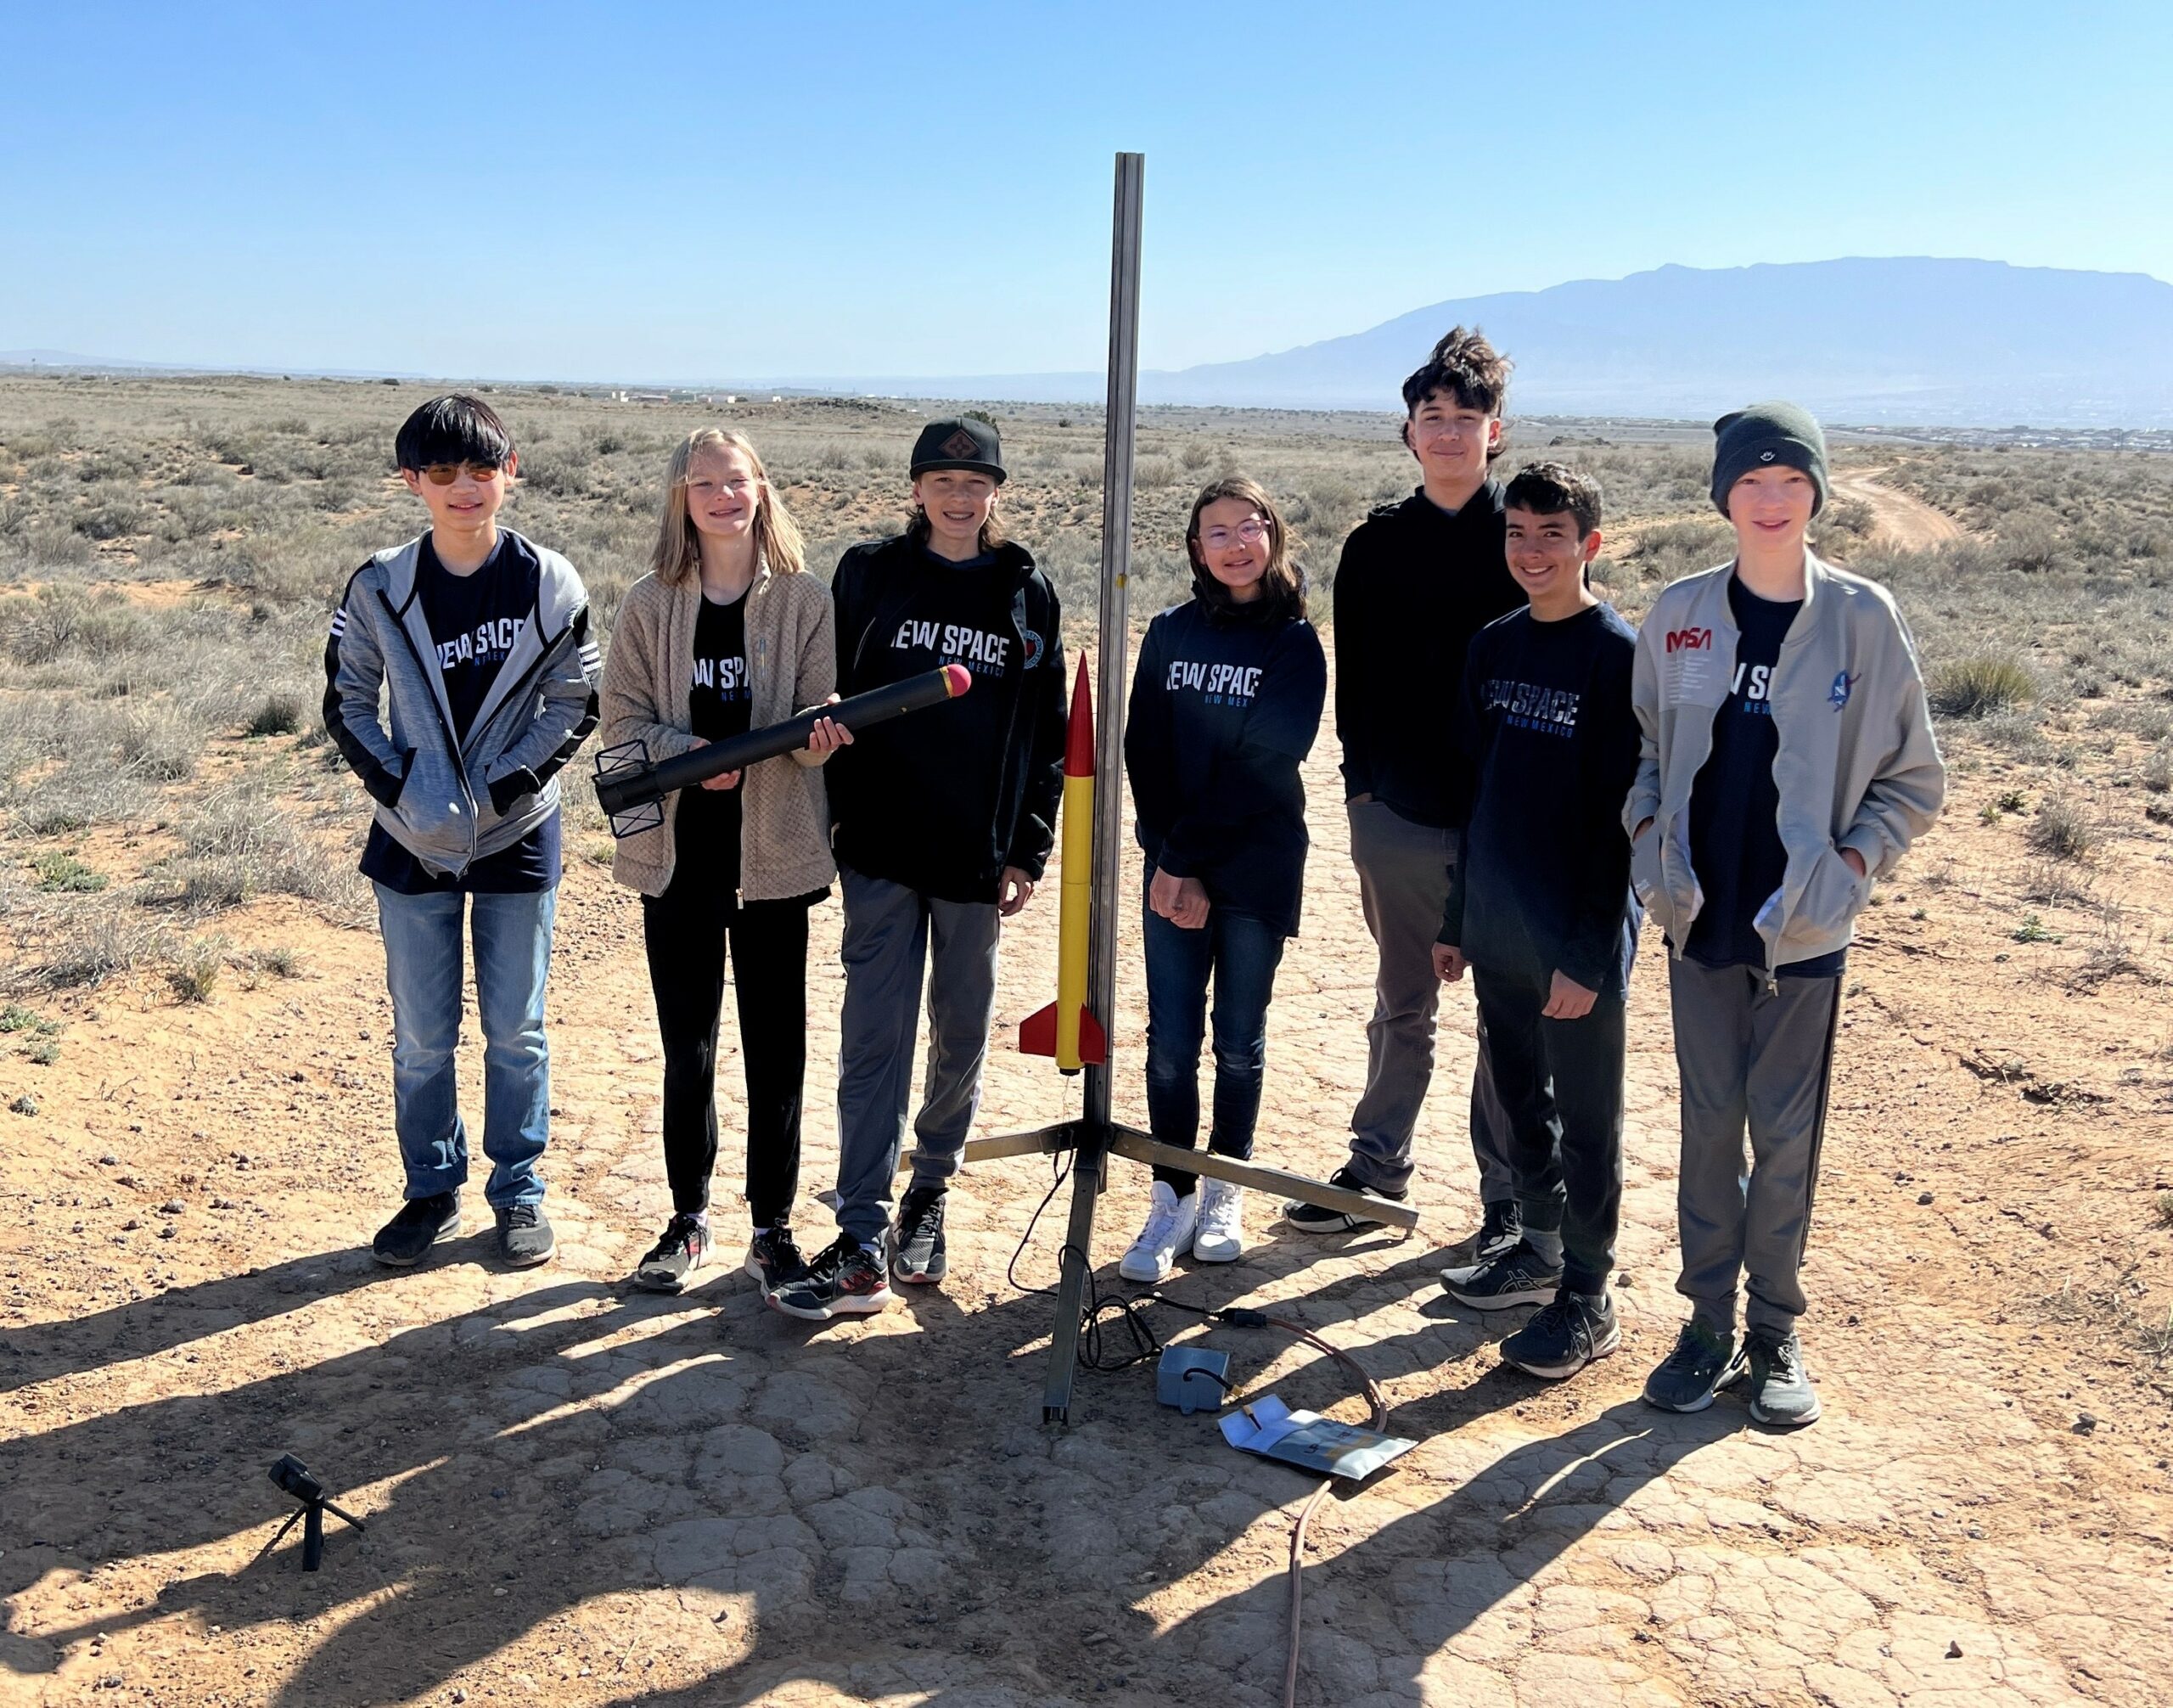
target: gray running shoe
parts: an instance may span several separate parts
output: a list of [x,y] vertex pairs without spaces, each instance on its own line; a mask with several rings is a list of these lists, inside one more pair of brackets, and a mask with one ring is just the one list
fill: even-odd
[[1444,1288],[1458,1301],[1484,1311],[1505,1309],[1521,1305],[1547,1305],[1553,1302],[1564,1279],[1561,1265],[1550,1264],[1522,1239],[1507,1253],[1484,1266],[1467,1278],[1452,1282],[1444,1278]]
[[1559,1380],[1576,1374],[1592,1362],[1611,1354],[1620,1346],[1620,1331],[1611,1300],[1607,1295],[1588,1295],[1564,1288],[1552,1301],[1500,1344],[1504,1361],[1533,1376]]
[[689,1276],[703,1264],[707,1254],[709,1234],[705,1220],[695,1214],[675,1212],[659,1241],[642,1258],[633,1278],[636,1285],[647,1290],[669,1294],[678,1294],[687,1286]]
[[1684,1324],[1672,1352],[1649,1374],[1642,1393],[1646,1402],[1659,1408],[1686,1413],[1702,1411],[1710,1406],[1717,1390],[1735,1379],[1743,1372],[1743,1361],[1732,1336],[1724,1337],[1693,1320]]
[[1816,1421],[1821,1414],[1822,1406],[1807,1374],[1799,1339],[1793,1330],[1782,1337],[1766,1330],[1752,1330],[1744,1348],[1747,1368],[1741,1379],[1748,1382],[1750,1415],[1758,1423],[1783,1428],[1802,1427]]
[[1514,1200],[1485,1204],[1481,1229],[1466,1243],[1473,1253],[1470,1261],[1442,1268],[1440,1273],[1444,1282],[1451,1284],[1469,1281],[1488,1263],[1513,1250],[1524,1236],[1520,1207]]
[[500,1259],[509,1267],[517,1268],[537,1266],[549,1260],[555,1250],[554,1233],[539,1205],[531,1201],[496,1209],[497,1240]]

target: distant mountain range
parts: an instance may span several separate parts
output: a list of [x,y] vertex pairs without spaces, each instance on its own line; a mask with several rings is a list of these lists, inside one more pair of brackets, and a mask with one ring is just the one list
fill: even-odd
[[[1141,374],[1142,402],[1210,406],[1396,409],[1399,384],[1451,325],[1479,326],[1515,362],[1511,407],[1525,413],[1706,419],[1748,401],[1788,396],[1838,422],[1940,426],[2173,425],[2173,286],[2148,275],[2022,267],[1976,260],[1887,257],[1702,270],[1672,265],[1625,278],[1442,301],[1362,332],[1255,358]],[[1090,402],[1103,395],[1098,374],[1049,374],[828,382],[838,387],[912,396]]]
[[[1516,362],[1511,404],[1516,413],[1706,419],[1748,401],[1783,396],[1839,423],[1940,426],[2173,426],[2173,285],[2144,274],[2084,272],[1963,259],[1856,258],[1715,270],[1669,266],[1628,277],[1442,301],[1358,333],[1258,357],[1141,374],[1143,402],[1320,409],[1395,409],[1399,383],[1451,324],[1477,325]],[[798,375],[721,382],[731,389],[863,392],[921,397],[1093,402],[1104,394],[1102,375],[1087,372],[932,377]],[[33,351],[0,352],[0,366],[156,371],[173,366]]]

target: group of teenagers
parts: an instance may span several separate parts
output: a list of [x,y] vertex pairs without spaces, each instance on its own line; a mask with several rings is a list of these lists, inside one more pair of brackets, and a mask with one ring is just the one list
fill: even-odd
[[[649,571],[626,593],[603,656],[574,565],[497,520],[519,463],[507,426],[483,399],[451,394],[413,412],[395,453],[431,525],[357,570],[334,615],[325,656],[328,730],[376,806],[360,865],[375,889],[394,1012],[394,1122],[406,1172],[404,1202],[373,1244],[381,1262],[407,1267],[459,1232],[469,1139],[454,1089],[468,942],[483,1042],[485,1188],[504,1262],[540,1264],[554,1250],[539,1171],[550,1115],[544,997],[563,850],[557,774],[594,730],[660,760],[953,663],[972,673],[970,693],[861,730],[821,717],[804,748],[666,797],[661,823],[618,841],[613,876],[638,891],[663,1058],[662,1142],[673,1212],[633,1281],[677,1293],[710,1256],[718,1037],[729,959],[745,1081],[746,1270],[776,1310],[811,1321],[870,1312],[946,1275],[945,1201],[980,1104],[1003,924],[1031,900],[1054,840],[1066,723],[1057,592],[997,514],[1006,470],[997,428],[977,415],[929,422],[913,445],[905,531],[845,552],[828,587],[807,573],[801,534],[750,441],[718,427],[692,432],[671,454]],[[1885,591],[1818,558],[1808,533],[1829,492],[1822,430],[1794,405],[1755,405],[1716,422],[1711,496],[1738,540],[1731,561],[1670,584],[1635,629],[1592,590],[1602,494],[1589,475],[1549,460],[1497,480],[1509,365],[1479,334],[1457,328],[1403,385],[1404,437],[1421,484],[1350,533],[1334,579],[1335,709],[1353,863],[1378,959],[1365,1087],[1335,1183],[1393,1201],[1408,1195],[1443,985],[1472,975],[1480,1024],[1468,1123],[1484,1219],[1442,1285],[1480,1312],[1539,1306],[1501,1343],[1510,1364],[1559,1379],[1620,1346],[1609,1284],[1620,1213],[1626,988],[1644,916],[1664,938],[1681,1090],[1680,1279],[1692,1314],[1644,1390],[1655,1406],[1695,1412],[1739,1384],[1760,1422],[1801,1426],[1819,1415],[1797,1331],[1845,964],[1856,913],[1940,807],[1945,782],[1912,638]],[[1324,715],[1328,671],[1290,526],[1257,481],[1231,475],[1200,491],[1185,527],[1192,596],[1149,623],[1131,684],[1124,752],[1141,856],[1149,1130],[1169,1146],[1199,1147],[1202,1048],[1212,1047],[1207,1145],[1238,1160],[1253,1154],[1276,969],[1299,925],[1309,841],[1300,773]],[[844,905],[834,1239],[809,1256],[796,1243],[810,912],[836,885]],[[1236,1261],[1246,1237],[1242,1188],[1162,1167],[1120,1274],[1155,1284],[1181,1260]],[[1360,1212],[1285,1204],[1288,1229],[1329,1235],[1369,1225]],[[924,986],[927,1062],[918,1112],[910,1104]],[[893,1200],[910,1115],[910,1177]]]

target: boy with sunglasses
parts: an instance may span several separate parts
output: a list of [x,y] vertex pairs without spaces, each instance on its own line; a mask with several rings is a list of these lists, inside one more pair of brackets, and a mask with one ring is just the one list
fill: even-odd
[[373,1241],[378,1261],[407,1267],[460,1231],[460,1192],[468,1173],[467,1132],[457,1106],[455,1054],[462,1015],[463,924],[473,935],[478,1014],[485,1042],[485,1152],[493,1166],[485,1194],[495,1214],[498,1256],[514,1267],[545,1262],[555,1249],[536,1166],[547,1143],[549,1096],[543,1002],[561,862],[556,776],[597,722],[600,663],[581,580],[568,560],[496,524],[518,462],[506,425],[480,399],[452,394],[424,403],[399,429],[395,451],[403,481],[429,510],[431,527],[418,538],[375,555],[354,575],[333,618],[325,655],[327,731],[376,806],[360,868],[375,889],[394,1013],[395,1126],[406,1171],[404,1205]]

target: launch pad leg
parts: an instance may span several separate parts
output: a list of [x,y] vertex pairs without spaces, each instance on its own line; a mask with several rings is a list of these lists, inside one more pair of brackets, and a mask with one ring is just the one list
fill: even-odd
[[1092,1262],[1092,1241],[1098,1201],[1103,1188],[1108,1148],[1106,1133],[1081,1125],[1072,1167],[1073,1195],[1060,1262],[1060,1273],[1044,1393],[1043,1423],[1067,1424],[1077,1358],[1085,1292]]

